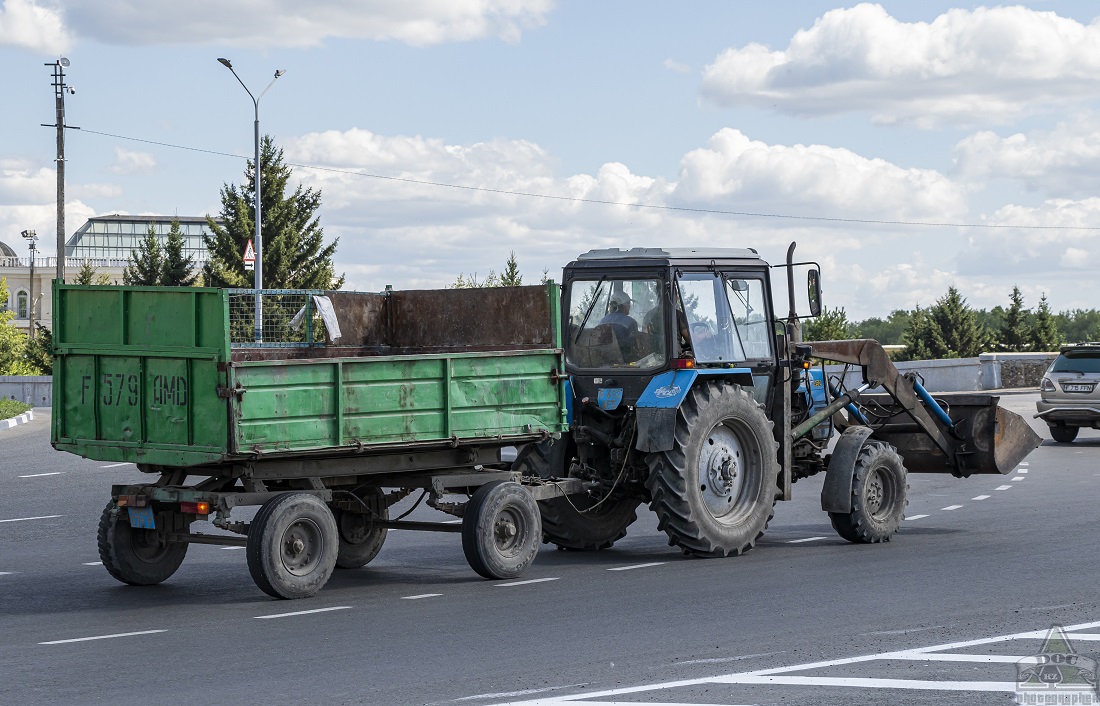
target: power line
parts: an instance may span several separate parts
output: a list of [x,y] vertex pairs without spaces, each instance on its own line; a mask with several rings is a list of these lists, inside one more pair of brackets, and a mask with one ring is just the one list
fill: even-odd
[[[419,185],[512,196],[574,202],[598,205],[622,206],[658,210],[702,214],[818,222],[903,226],[1067,231],[1071,230],[1100,231],[1100,226],[1030,225],[913,221],[821,216],[726,210],[718,209],[615,201],[510,190],[479,186],[473,186],[371,173],[355,170],[287,162],[290,167],[323,171],[367,178]],[[250,159],[246,156],[102,132],[83,128],[81,132],[148,144],[240,159]]]

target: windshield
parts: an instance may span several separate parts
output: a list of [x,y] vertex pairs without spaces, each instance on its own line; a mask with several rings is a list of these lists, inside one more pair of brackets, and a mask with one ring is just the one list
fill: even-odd
[[650,369],[665,365],[667,358],[664,331],[665,307],[660,280],[654,279],[627,280],[605,277],[591,280],[575,280],[570,285],[568,329],[566,333],[566,359],[570,365],[582,368],[627,368]]
[[1055,373],[1062,372],[1100,373],[1100,350],[1090,350],[1086,351],[1071,351],[1056,357],[1050,371]]
[[770,329],[766,316],[763,282],[758,279],[730,279],[707,272],[682,274],[678,279],[683,321],[686,325],[691,347],[698,362],[738,362],[771,357]]

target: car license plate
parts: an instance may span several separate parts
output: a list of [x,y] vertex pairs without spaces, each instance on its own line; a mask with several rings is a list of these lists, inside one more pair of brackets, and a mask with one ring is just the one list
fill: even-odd
[[136,528],[155,529],[155,523],[152,508],[148,506],[142,508],[128,507],[130,523],[131,527]]
[[1064,392],[1070,392],[1091,393],[1094,388],[1094,384],[1076,383],[1067,383],[1062,385]]

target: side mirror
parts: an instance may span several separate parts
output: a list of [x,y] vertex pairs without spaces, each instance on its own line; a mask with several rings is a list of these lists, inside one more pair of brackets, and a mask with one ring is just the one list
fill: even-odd
[[816,317],[820,315],[821,311],[820,271],[816,269],[810,269],[807,274],[808,302],[811,316]]

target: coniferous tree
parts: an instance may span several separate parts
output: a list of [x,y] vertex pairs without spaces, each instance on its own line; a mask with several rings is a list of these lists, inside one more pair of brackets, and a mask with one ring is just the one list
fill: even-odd
[[909,317],[909,325],[902,339],[905,349],[902,354],[898,356],[898,360],[926,360],[941,357],[948,349],[937,327],[931,317],[928,309],[922,309],[918,304]]
[[159,285],[163,269],[163,256],[157,236],[155,226],[150,225],[148,232],[143,238],[138,248],[133,251],[129,258],[129,265],[123,270],[123,284],[131,286],[154,286]]
[[1023,297],[1019,287],[1014,285],[1011,296],[1011,305],[1005,314],[1004,322],[1000,332],[1000,343],[1003,350],[1016,352],[1026,350],[1031,340],[1031,333],[1027,322],[1028,312],[1023,306]]
[[946,294],[930,308],[929,315],[934,325],[939,329],[939,333],[946,348],[938,357],[958,357],[965,358],[978,356],[988,345],[988,336],[978,323],[974,312],[955,287],[951,286]]
[[[336,289],[343,285],[343,276],[336,277],[332,259],[338,241],[325,245],[317,211],[321,202],[321,192],[300,186],[288,193],[292,170],[283,161],[283,151],[275,147],[271,136],[264,136],[261,145],[260,167],[263,247],[261,256],[264,287],[288,289]],[[205,286],[251,288],[254,281],[253,273],[245,271],[242,257],[248,240],[253,237],[255,220],[254,203],[255,165],[249,160],[243,185],[225,184],[221,191],[221,224],[207,216],[210,235],[204,238],[210,257],[202,270]]]
[[522,286],[522,276],[520,273],[518,263],[514,251],[511,251],[503,272],[500,274],[500,286]]
[[80,268],[76,277],[74,280],[74,284],[81,285],[90,285],[94,283],[97,273],[97,269],[93,266],[89,260],[84,260],[81,264]]
[[1063,340],[1056,323],[1055,318],[1050,309],[1044,292],[1035,313],[1031,333],[1031,351],[1041,352],[1057,351],[1062,344]]
[[846,340],[851,337],[852,327],[847,318],[846,311],[843,307],[835,309],[823,308],[819,316],[806,322],[803,326],[803,339],[809,341]]
[[194,256],[190,254],[184,255],[185,240],[180,227],[179,219],[174,218],[171,223],[167,239],[164,248],[162,271],[159,284],[163,286],[192,286],[195,282],[198,273],[195,269]]

